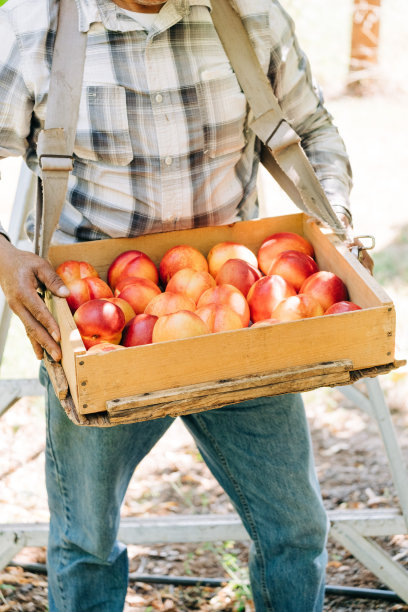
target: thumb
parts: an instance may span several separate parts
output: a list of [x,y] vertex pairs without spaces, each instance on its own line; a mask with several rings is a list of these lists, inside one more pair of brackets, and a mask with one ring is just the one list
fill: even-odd
[[38,268],[37,273],[37,277],[40,282],[50,291],[56,296],[66,298],[70,293],[69,288],[64,284],[62,280],[54,270],[50,264],[43,259],[42,265]]

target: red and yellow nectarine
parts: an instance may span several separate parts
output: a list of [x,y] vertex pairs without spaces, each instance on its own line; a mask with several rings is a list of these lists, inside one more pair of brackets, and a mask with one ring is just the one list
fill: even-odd
[[115,304],[120,307],[125,317],[125,324],[127,324],[136,314],[129,302],[119,297],[114,297],[110,298],[102,298]]
[[166,292],[180,293],[189,296],[196,304],[204,291],[215,286],[215,280],[207,271],[198,271],[191,268],[184,268],[177,271],[170,279],[166,287]]
[[310,317],[322,316],[324,313],[323,309],[319,302],[312,296],[307,294],[297,294],[299,295],[292,296],[280,302],[273,312],[272,317],[277,319],[281,322],[287,322]]
[[114,350],[120,349],[124,349],[126,347],[119,345],[121,344],[115,344],[108,342],[103,341],[97,344],[95,344],[91,346],[87,349],[87,354],[91,354],[104,353],[110,352]]
[[240,329],[244,327],[240,316],[231,308],[223,304],[210,303],[210,304],[201,307],[196,310],[196,314],[204,321],[209,329],[211,333]]
[[126,285],[118,295],[122,299],[127,301],[132,307],[136,315],[144,312],[146,307],[151,301],[155,297],[161,294],[160,288],[152,280],[144,278],[133,278],[133,282]]
[[109,286],[114,290],[119,280],[129,276],[148,279],[157,284],[159,279],[158,275],[158,271],[154,263],[148,255],[138,250],[130,250],[122,253],[114,259],[109,268],[107,277]]
[[171,277],[178,271],[184,268],[191,268],[197,271],[203,271],[208,272],[208,266],[207,261],[203,254],[194,247],[187,245],[178,245],[169,249],[163,256],[159,265],[159,274],[161,279],[164,284],[167,284]]
[[152,343],[152,337],[154,325],[158,319],[156,316],[144,313],[136,315],[133,319],[132,318],[123,330],[121,344],[126,347],[138,346]]
[[283,251],[274,259],[268,272],[268,275],[276,274],[281,276],[290,283],[292,284],[296,291],[299,291],[304,281],[312,274],[318,271],[318,266],[312,257],[302,252],[294,250],[286,250],[288,251]]
[[64,283],[67,284],[72,282],[78,280],[89,277],[98,277],[99,275],[96,269],[92,265],[87,262],[83,261],[67,260],[59,265],[56,269],[56,273],[60,276]]
[[341,301],[333,304],[326,310],[324,314],[332,314],[348,312],[352,311],[361,310],[362,308],[358,305],[352,302],[348,301]]
[[226,261],[221,267],[216,276],[216,285],[228,284],[233,285],[242,292],[245,297],[246,297],[251,286],[263,276],[259,269],[246,261],[233,258]]
[[346,286],[340,278],[334,273],[327,271],[320,271],[313,274],[306,279],[302,285],[299,293],[305,293],[312,296],[320,302],[324,311],[326,311],[330,306],[336,302],[343,301],[348,299],[348,294]]
[[210,333],[208,327],[200,317],[194,312],[183,310],[160,316],[156,322],[153,329],[153,343],[188,338],[196,336],[203,335]]
[[246,246],[240,243],[231,242],[225,241],[227,242],[222,242],[215,245],[211,248],[207,256],[208,265],[210,274],[215,278],[223,264],[230,259],[241,259],[247,262],[256,268],[257,266],[257,259],[254,253]]
[[264,239],[258,251],[257,260],[258,258],[258,266],[264,274],[268,274],[273,261],[282,251],[289,250],[296,250],[304,253],[312,257],[314,256],[314,249],[310,242],[300,235],[293,232],[280,232],[273,234]]
[[253,323],[263,320],[271,318],[272,313],[277,306],[283,299],[296,295],[296,291],[293,286],[280,276],[276,275],[264,276],[253,284],[247,295],[247,299],[250,310],[251,319]]
[[80,305],[90,300],[101,298],[108,298],[113,297],[112,289],[99,277],[86,277],[65,284],[70,289],[70,293],[66,299],[72,313],[74,313]]
[[193,312],[196,310],[196,304],[192,299],[185,295],[168,291],[154,297],[145,308],[145,313],[154,315],[160,317],[182,310],[187,310]]
[[88,350],[93,345],[102,342],[108,342],[114,344],[119,344],[121,337],[122,331],[125,325],[125,317],[122,310],[115,304],[103,299],[95,299],[86,302],[79,306],[74,315],[74,319],[85,346]]
[[226,305],[236,312],[239,316],[242,322],[243,327],[247,327],[250,319],[249,307],[245,297],[237,288],[231,285],[226,284],[224,285],[219,285],[204,292],[197,303],[197,309],[212,303]]

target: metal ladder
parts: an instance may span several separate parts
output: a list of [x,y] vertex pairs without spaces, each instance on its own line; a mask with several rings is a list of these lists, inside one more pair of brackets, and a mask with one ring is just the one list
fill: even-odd
[[[378,380],[370,378],[360,381],[358,387],[354,385],[337,388],[341,393],[375,420],[384,445],[395,487],[399,498],[400,508],[377,510],[352,510],[332,511],[328,512],[331,525],[330,536],[345,548],[385,584],[399,595],[402,600],[408,603],[408,572],[374,541],[374,537],[408,534],[408,475],[397,439],[388,407]],[[249,540],[248,535],[237,515],[232,514],[224,516],[210,515],[157,517],[144,519],[136,518],[122,519],[118,536],[126,544],[150,544],[188,542],[205,542],[227,540]],[[25,524],[0,524],[0,570],[9,563],[23,547],[47,546],[48,523],[30,523]],[[29,250],[30,242],[22,240],[22,228],[27,211],[34,200],[36,183],[31,172],[23,165],[15,198],[9,231],[13,243]],[[0,417],[21,398],[27,396],[43,395],[43,389],[37,379],[16,379],[8,380],[0,378]],[[4,352],[10,320],[10,312],[3,296],[0,292],[0,362]],[[365,392],[360,389],[363,384]]]

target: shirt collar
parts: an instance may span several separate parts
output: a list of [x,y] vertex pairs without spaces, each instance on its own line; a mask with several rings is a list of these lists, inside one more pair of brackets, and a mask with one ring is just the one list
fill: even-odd
[[[107,30],[122,31],[128,31],[140,28],[138,24],[129,19],[125,20],[120,18],[121,13],[120,8],[115,3],[110,0],[75,0],[79,15],[79,28],[83,33],[88,31],[92,23],[102,23]],[[168,0],[162,8],[155,23],[157,29],[162,30],[167,28],[189,14],[191,6],[200,5],[206,6],[211,10],[211,4],[210,0]]]

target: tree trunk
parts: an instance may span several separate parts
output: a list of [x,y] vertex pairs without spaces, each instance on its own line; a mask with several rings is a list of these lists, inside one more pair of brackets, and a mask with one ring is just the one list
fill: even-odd
[[376,78],[376,71],[378,63],[378,55],[380,24],[380,14],[381,0],[354,0],[351,47],[351,52],[349,70],[349,89],[356,93],[364,93],[364,89],[371,87]]

